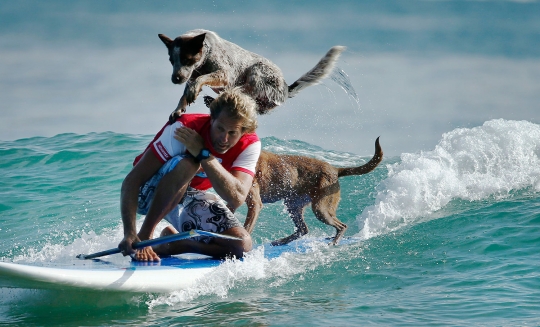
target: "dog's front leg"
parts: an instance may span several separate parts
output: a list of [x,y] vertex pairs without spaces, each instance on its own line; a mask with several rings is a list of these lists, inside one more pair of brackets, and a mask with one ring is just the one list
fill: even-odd
[[169,118],[169,122],[170,124],[174,124],[174,123],[178,117],[179,117],[186,111],[187,105],[185,95],[184,95],[181,97],[176,109],[170,114]]
[[254,183],[245,201],[248,208],[248,211],[246,215],[246,219],[244,224],[244,228],[251,234],[257,221],[260,212],[263,206],[260,196],[260,192],[258,184]]
[[173,124],[179,116],[186,112],[187,106],[195,101],[196,98],[200,92],[202,85],[198,85],[198,78],[196,79],[191,79],[186,82],[186,84],[183,95],[180,99],[176,109],[173,111],[169,117],[170,124]]
[[194,102],[198,96],[203,86],[206,85],[214,89],[223,89],[228,85],[228,81],[226,73],[222,70],[217,70],[215,72],[197,77],[197,78],[188,80],[185,87],[184,92],[178,104],[176,109],[172,112],[169,118],[169,122],[173,124],[179,116],[185,112],[187,108],[187,106]]
[[222,70],[218,70],[208,74],[202,75],[198,77],[193,80],[188,80],[184,93],[183,98],[185,98],[186,105],[189,105],[195,101],[199,94],[203,86],[208,86],[214,89],[222,89],[229,85],[226,73]]

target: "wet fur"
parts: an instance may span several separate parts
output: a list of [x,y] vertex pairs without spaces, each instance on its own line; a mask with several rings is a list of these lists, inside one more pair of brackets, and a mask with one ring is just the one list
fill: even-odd
[[173,69],[171,80],[173,84],[180,84],[187,83],[177,107],[170,116],[170,120],[174,121],[176,117],[185,111],[187,106],[195,101],[203,86],[208,86],[218,93],[226,87],[241,86],[244,92],[252,97],[257,103],[257,110],[259,114],[264,114],[285,102],[287,98],[291,98],[307,86],[316,84],[329,75],[341,53],[346,48],[342,46],[332,47],[316,66],[289,86],[287,84],[279,67],[264,57],[244,49],[233,43],[220,38],[216,33],[208,30],[197,29],[188,32],[173,40],[162,34],[158,35],[167,48]]
[[264,203],[272,203],[283,200],[296,228],[295,232],[291,235],[272,242],[273,246],[286,244],[308,233],[308,228],[305,222],[303,214],[305,207],[310,204],[317,219],[335,228],[336,232],[331,244],[337,244],[346,231],[347,226],[337,218],[336,213],[340,198],[340,192],[339,177],[365,174],[375,169],[382,160],[383,152],[377,137],[375,144],[375,154],[369,162],[359,167],[343,168],[337,168],[324,161],[308,157],[291,155],[280,155],[263,151],[258,161],[253,185],[246,199],[248,210],[244,226],[250,234],[253,230]]

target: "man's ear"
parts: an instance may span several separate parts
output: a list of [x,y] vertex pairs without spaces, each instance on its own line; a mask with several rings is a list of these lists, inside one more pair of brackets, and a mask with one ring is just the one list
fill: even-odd
[[206,33],[204,33],[194,37],[190,40],[188,41],[190,50],[194,53],[197,53],[201,51],[205,39]]
[[163,34],[158,34],[158,36],[166,46],[167,48],[171,48],[170,47],[173,42],[174,41],[165,35]]

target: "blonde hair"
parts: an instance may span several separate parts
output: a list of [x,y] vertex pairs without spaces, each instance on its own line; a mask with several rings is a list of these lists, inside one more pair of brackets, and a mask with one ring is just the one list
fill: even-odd
[[255,131],[258,125],[256,108],[257,106],[254,100],[249,96],[242,92],[240,87],[235,87],[227,89],[220,93],[218,97],[212,101],[209,107],[211,117],[213,120],[217,119],[222,111],[225,110],[225,112],[230,118],[237,119],[242,122],[242,131],[245,133],[251,133]]

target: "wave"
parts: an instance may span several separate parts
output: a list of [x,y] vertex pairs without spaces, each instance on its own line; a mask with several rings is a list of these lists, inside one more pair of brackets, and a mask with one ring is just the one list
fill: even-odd
[[[263,150],[279,154],[306,156],[325,161],[333,165],[341,167],[356,166],[360,163],[366,162],[370,160],[372,156],[363,156],[352,153],[346,152],[329,150],[309,143],[298,140],[285,140],[274,137],[266,137],[262,139]],[[375,139],[372,139],[374,150]]]
[[384,233],[390,232],[418,221],[445,207],[449,202],[455,199],[470,201],[476,201],[494,197],[498,199],[507,197],[511,191],[531,188],[535,192],[540,191],[540,125],[525,121],[511,121],[498,119],[485,122],[482,126],[471,128],[459,128],[445,134],[433,151],[402,154],[400,162],[388,166],[388,177],[376,187],[376,196],[374,204],[365,208],[357,218],[360,230],[359,236],[366,239]]

